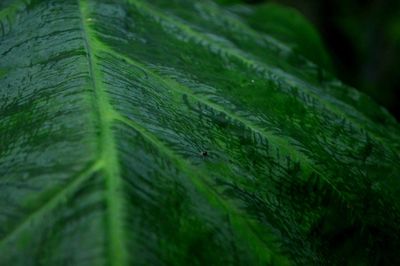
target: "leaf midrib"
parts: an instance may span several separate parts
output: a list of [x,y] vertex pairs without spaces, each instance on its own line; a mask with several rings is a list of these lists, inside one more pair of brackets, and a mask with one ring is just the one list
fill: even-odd
[[123,228],[123,221],[122,217],[123,213],[122,178],[121,178],[116,145],[114,135],[112,131],[112,126],[115,116],[115,112],[109,101],[107,94],[101,82],[101,73],[98,68],[98,64],[95,55],[96,50],[91,37],[91,31],[88,24],[90,21],[88,8],[88,4],[86,0],[78,0],[83,35],[87,56],[89,68],[89,72],[94,93],[94,105],[97,112],[100,126],[99,139],[99,160],[103,162],[103,168],[102,168],[106,183],[106,190],[105,194],[108,213],[106,215],[106,219],[107,231],[106,236],[108,247],[109,265],[122,266],[127,264],[127,255],[125,251],[125,242]]
[[90,82],[94,93],[93,104],[99,123],[99,143],[97,160],[75,176],[73,176],[71,181],[58,191],[44,204],[39,207],[21,221],[0,240],[0,246],[8,243],[11,239],[29,226],[33,220],[54,208],[96,172],[103,172],[105,179],[105,193],[107,209],[106,219],[107,231],[106,236],[108,247],[107,254],[109,258],[109,265],[120,266],[127,265],[127,257],[123,230],[123,211],[122,180],[119,167],[116,144],[112,129],[112,125],[116,117],[115,112],[110,103],[106,92],[101,82],[101,73],[97,67],[98,64],[95,56],[96,52],[95,46],[91,37],[91,31],[88,24],[89,20],[88,4],[86,0],[77,0],[81,24],[82,35],[86,52]]

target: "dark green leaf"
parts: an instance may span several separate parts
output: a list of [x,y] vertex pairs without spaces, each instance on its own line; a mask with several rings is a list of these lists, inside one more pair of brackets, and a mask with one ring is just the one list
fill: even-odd
[[236,16],[210,1],[162,0],[149,1],[131,0],[26,0],[4,2],[0,18],[0,260],[0,265],[315,265],[397,264],[400,231],[399,180],[399,126],[387,112],[363,95],[339,82],[305,59],[304,55],[270,36],[252,29]]
[[251,26],[260,31],[268,34],[282,41],[313,62],[322,67],[332,72],[333,69],[331,60],[318,32],[312,24],[298,11],[293,8],[288,7],[273,3],[268,3],[253,7],[247,6],[235,6],[233,10],[239,13],[249,24]]

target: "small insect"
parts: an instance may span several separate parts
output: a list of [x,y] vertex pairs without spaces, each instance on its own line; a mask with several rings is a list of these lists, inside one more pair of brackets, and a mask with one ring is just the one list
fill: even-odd
[[208,156],[208,152],[206,151],[202,151],[200,154],[201,156],[206,157]]

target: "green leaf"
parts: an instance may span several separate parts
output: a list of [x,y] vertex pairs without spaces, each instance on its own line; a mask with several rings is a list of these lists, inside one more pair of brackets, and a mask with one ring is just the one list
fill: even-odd
[[139,0],[26,0],[4,2],[0,19],[0,221],[0,265],[290,265],[399,264],[400,208],[399,192],[400,127],[388,113],[365,96],[344,85],[305,59],[304,55],[270,36],[252,29],[235,15],[210,1],[162,0],[149,1]]
[[287,44],[299,53],[303,54],[306,58],[329,71],[333,71],[332,62],[319,34],[313,25],[298,11],[296,9],[274,3],[265,3],[267,4],[258,5],[254,7],[246,6],[235,6],[233,9],[245,19],[249,24],[251,26],[260,31],[268,34]]

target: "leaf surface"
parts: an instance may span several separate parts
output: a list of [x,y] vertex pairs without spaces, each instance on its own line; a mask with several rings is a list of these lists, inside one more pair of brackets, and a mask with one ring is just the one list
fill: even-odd
[[288,45],[314,63],[319,66],[329,71],[333,71],[333,68],[331,60],[319,34],[316,29],[300,12],[293,8],[274,3],[268,3],[254,6],[244,5],[233,5],[230,9],[241,16],[252,27],[260,31],[268,34],[274,37]]
[[2,4],[0,40],[0,265],[279,265],[384,264],[398,260],[395,252],[399,246],[399,153],[399,125],[387,112],[363,95],[341,83],[305,59],[302,54],[270,36],[252,29],[236,16],[210,1],[71,0],[27,1],[8,1]]

